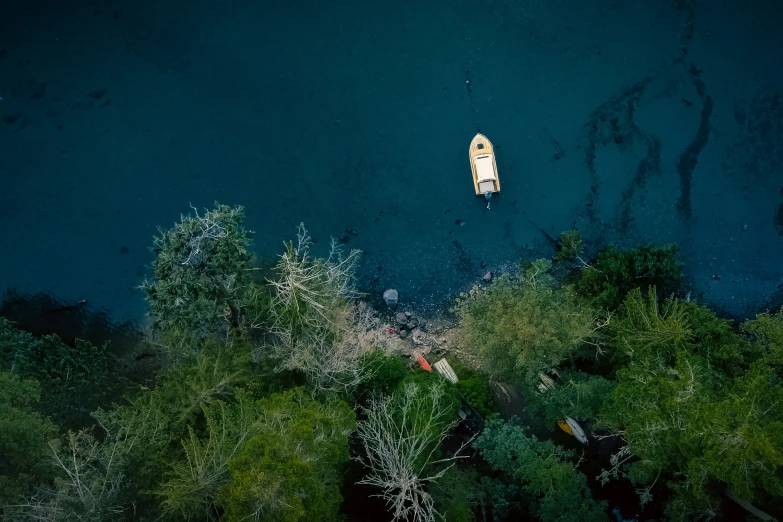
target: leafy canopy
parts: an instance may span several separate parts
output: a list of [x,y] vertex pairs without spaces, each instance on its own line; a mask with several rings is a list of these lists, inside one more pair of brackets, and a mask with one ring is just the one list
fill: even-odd
[[508,422],[495,418],[487,421],[484,430],[474,445],[493,468],[506,474],[518,485],[524,493],[532,497],[531,513],[544,522],[554,521],[565,522],[606,521],[605,503],[594,500],[587,485],[586,477],[575,469],[573,465],[567,460],[570,454],[549,441],[540,441],[534,436],[527,434],[525,428],[515,421]]
[[[739,497],[752,501],[758,491],[780,496],[783,492],[783,480],[780,473],[783,468],[783,414],[779,406],[783,398],[783,387],[777,374],[742,337],[728,329],[725,321],[712,317],[700,306],[671,299],[659,304],[652,289],[644,299],[638,289],[629,293],[613,326],[615,346],[625,359],[624,366],[617,371],[617,384],[612,398],[601,411],[602,420],[623,436],[631,460],[626,466],[628,470],[613,469],[612,474],[625,473],[637,484],[649,484],[661,477],[668,485],[673,497],[669,505],[669,513],[688,518],[716,502],[712,499],[721,489],[720,484],[728,484]],[[757,325],[751,324],[746,330],[751,331]]]
[[256,426],[257,431],[228,463],[231,481],[219,489],[217,503],[225,509],[224,518],[229,521],[249,519],[289,522],[304,520],[322,521],[335,519],[342,498],[339,491],[342,465],[349,460],[348,435],[355,427],[355,415],[349,405],[339,400],[320,403],[312,399],[300,387],[256,402],[259,416]]
[[543,419],[547,426],[554,428],[558,422],[562,422],[565,417],[570,417],[577,420],[592,420],[611,397],[615,386],[614,382],[602,377],[570,369],[560,370],[560,376],[555,385],[542,393],[531,389],[527,397],[529,403],[528,407],[532,413]]
[[659,247],[653,246],[643,246],[633,250],[621,251],[612,245],[598,255],[594,262],[580,271],[575,279],[575,288],[578,293],[588,297],[594,305],[600,309],[615,310],[623,301],[627,293],[635,288],[653,286],[663,295],[669,295],[678,289],[681,283],[683,264],[677,259],[678,247],[672,244]]
[[36,411],[40,396],[39,384],[33,380],[22,380],[17,376],[7,372],[0,372],[0,515],[2,515],[2,506],[20,502],[27,493],[30,487],[50,477],[52,473],[47,442],[56,436],[57,427]]
[[591,309],[581,304],[570,287],[557,287],[547,272],[552,265],[549,261],[539,260],[526,269],[524,275],[517,277],[502,275],[487,289],[475,288],[458,299],[453,309],[459,317],[462,342],[475,357],[482,370],[496,378],[508,378],[521,383],[532,382],[539,371],[558,365],[563,361],[583,353],[588,345],[597,338],[597,319]]
[[778,312],[774,313],[767,312],[757,315],[755,320],[746,321],[741,328],[743,332],[749,335],[754,342],[759,352],[772,364],[778,369],[779,375],[783,376],[783,341],[783,307]]
[[153,278],[142,283],[141,288],[145,294],[158,331],[174,330],[187,333],[197,340],[216,335],[223,336],[232,328],[250,328],[262,324],[268,315],[269,294],[266,288],[255,283],[250,276],[252,255],[249,250],[252,232],[244,228],[245,216],[243,206],[231,207],[215,203],[215,208],[200,215],[194,208],[194,215],[182,216],[181,221],[169,230],[159,229],[160,235],[155,237],[153,251],[157,257],[152,264]]
[[553,259],[558,262],[573,261],[582,251],[583,247],[581,235],[578,230],[571,230],[562,232],[557,241],[557,251]]
[[107,344],[97,346],[80,339],[75,339],[72,345],[66,344],[58,335],[45,335],[40,338],[19,330],[8,320],[0,317],[0,371],[9,371],[25,379],[34,379],[40,383],[41,406],[44,412],[64,428],[79,429],[93,424],[90,413],[100,407],[109,405],[130,388],[127,380],[119,375],[119,363],[107,350]]

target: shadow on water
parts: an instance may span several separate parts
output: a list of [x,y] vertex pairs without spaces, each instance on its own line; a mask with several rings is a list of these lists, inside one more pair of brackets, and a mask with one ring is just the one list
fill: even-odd
[[138,325],[130,322],[114,322],[105,311],[92,311],[87,302],[65,302],[47,292],[23,293],[12,289],[7,291],[0,304],[0,316],[12,321],[21,329],[37,336],[56,334],[68,345],[73,346],[75,339],[81,339],[96,345],[108,343],[107,351],[119,360],[125,376],[135,382],[143,384],[151,384],[156,367],[155,354],[147,350],[143,334]]

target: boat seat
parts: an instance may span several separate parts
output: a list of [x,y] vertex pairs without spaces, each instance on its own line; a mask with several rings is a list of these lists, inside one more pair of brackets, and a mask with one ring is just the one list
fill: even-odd
[[487,181],[483,181],[479,183],[479,193],[484,194],[488,192],[495,192],[495,186],[493,182],[494,181],[489,180]]

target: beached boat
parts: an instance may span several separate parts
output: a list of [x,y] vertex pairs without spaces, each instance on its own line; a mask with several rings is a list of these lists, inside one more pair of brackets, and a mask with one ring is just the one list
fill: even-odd
[[726,487],[725,494],[728,498],[732,500],[738,504],[750,513],[761,520],[767,522],[777,522],[776,518],[764,512],[757,508],[753,505],[746,501],[736,497],[733,493],[730,487]]
[[[577,421],[570,417],[565,417],[565,419],[556,424],[565,432],[575,437],[580,442],[584,444],[588,444],[588,439],[582,427]],[[540,381],[537,386],[540,393],[545,393],[549,390],[554,388],[558,385],[550,376],[543,372],[539,372],[538,377]],[[560,376],[556,369],[551,368],[547,370],[551,375]]]
[[580,424],[576,421],[570,417],[566,417],[564,421],[558,422],[558,426],[564,431],[570,435],[574,436],[577,440],[583,444],[588,444],[588,439]]
[[486,137],[481,134],[477,134],[470,143],[469,155],[476,195],[483,195],[487,200],[487,208],[489,208],[489,203],[493,194],[500,191],[500,187],[495,156],[493,147],[491,143]]
[[555,383],[553,379],[541,372],[539,372],[538,376],[541,382],[538,384],[538,388],[541,393],[543,393],[550,389],[555,387]]
[[421,354],[417,354],[417,357],[420,367],[425,370],[429,372],[433,371],[431,366]]
[[441,375],[455,385],[459,380],[456,374],[451,366],[445,358],[443,358],[431,365]]

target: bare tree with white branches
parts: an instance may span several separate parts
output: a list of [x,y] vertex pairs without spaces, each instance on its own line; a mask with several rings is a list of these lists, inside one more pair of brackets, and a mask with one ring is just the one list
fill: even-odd
[[363,357],[373,347],[381,347],[384,341],[380,322],[370,308],[356,301],[360,294],[356,289],[355,269],[361,251],[355,250],[344,256],[338,243],[333,240],[329,257],[325,259],[317,259],[310,256],[311,237],[300,223],[296,242],[289,243],[277,266],[278,277],[270,282],[276,291],[271,308],[274,321],[272,332],[280,368],[302,372],[317,391],[348,391],[364,379]]
[[395,519],[419,522],[431,522],[438,516],[432,497],[426,490],[426,485],[442,477],[460,456],[458,451],[450,458],[433,460],[434,453],[455,425],[453,407],[448,403],[443,386],[439,384],[424,388],[410,381],[397,395],[371,399],[368,407],[362,409],[367,418],[357,423],[357,432],[364,445],[365,455],[356,459],[369,468],[368,475],[358,483],[374,486],[382,490],[378,495],[385,500]]
[[153,398],[140,400],[136,405],[109,412],[99,410],[93,414],[104,432],[102,441],[85,431],[69,432],[63,445],[58,440],[49,443],[55,465],[61,473],[56,477],[54,487],[42,487],[24,505],[8,506],[5,514],[9,520],[38,520],[50,522],[65,520],[75,520],[86,521],[119,519],[127,507],[121,501],[121,493],[126,486],[126,469],[131,455],[143,445],[147,447],[157,445],[168,440],[168,420]]
[[311,258],[310,251],[313,242],[302,222],[298,228],[296,245],[292,241],[286,245],[286,252],[282,254],[276,268],[279,278],[269,281],[277,291],[272,308],[279,322],[298,322],[302,325],[318,325],[322,320],[328,322],[332,321],[330,305],[341,302],[350,302],[361,296],[356,289],[355,268],[361,254],[360,250],[352,250],[347,256],[343,256],[341,246],[333,238],[328,259]]
[[366,378],[368,370],[364,363],[364,357],[371,348],[383,348],[387,342],[378,318],[370,307],[364,303],[346,306],[334,314],[334,318],[329,327],[318,326],[308,328],[299,338],[295,338],[288,330],[277,331],[283,357],[281,367],[302,372],[316,390],[327,391],[344,391],[351,390]]

